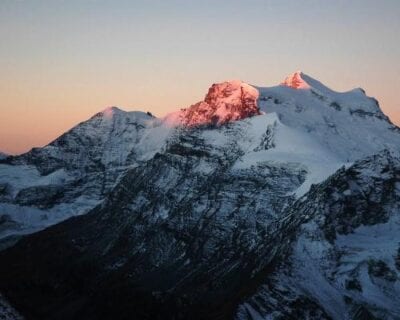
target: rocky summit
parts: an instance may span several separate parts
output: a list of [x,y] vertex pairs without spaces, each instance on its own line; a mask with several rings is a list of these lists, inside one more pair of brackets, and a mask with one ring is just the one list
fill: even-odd
[[229,122],[240,120],[260,114],[259,108],[257,104],[259,93],[257,89],[239,80],[235,80],[217,84],[213,84],[210,88],[204,100],[180,111],[167,116],[171,125],[176,126],[180,124],[187,127],[210,126],[216,126],[225,124]]
[[400,131],[381,110],[378,102],[359,88],[339,93],[301,72],[296,72],[278,86],[259,87],[235,80],[212,85],[203,101],[160,118],[144,112],[127,112],[115,107],[108,108],[76,126],[46,146],[18,156],[3,157],[0,162],[0,308],[9,318],[44,319],[313,319],[400,319]]

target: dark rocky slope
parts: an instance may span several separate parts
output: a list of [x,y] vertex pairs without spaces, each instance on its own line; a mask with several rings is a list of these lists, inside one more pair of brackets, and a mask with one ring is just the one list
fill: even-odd
[[[364,264],[363,260],[347,271],[337,272],[346,253],[343,243],[337,245],[337,238],[356,235],[360,227],[381,225],[399,217],[400,160],[387,153],[368,158],[347,169],[342,169],[325,182],[312,188],[307,194],[296,202],[281,196],[273,209],[267,205],[256,209],[256,203],[270,204],[279,199],[275,193],[269,194],[270,182],[265,184],[266,179],[250,175],[234,177],[225,173],[229,170],[229,159],[217,165],[212,175],[193,175],[194,167],[202,161],[214,162],[222,158],[186,149],[186,161],[182,162],[179,154],[172,152],[157,156],[149,163],[128,173],[103,205],[87,215],[75,218],[24,239],[13,248],[0,253],[0,288],[14,305],[28,318],[53,319],[105,319],[109,318],[132,319],[230,319],[240,303],[238,318],[251,318],[251,310],[265,316],[273,312],[277,314],[276,319],[304,318],[309,319],[335,318],[339,315],[362,313],[383,315],[394,320],[397,315],[396,307],[397,285],[398,271],[395,267],[397,250],[392,252],[393,256],[382,257],[379,252],[371,251],[366,262],[369,277],[391,300],[394,309],[385,310],[365,301],[361,288],[365,285],[359,269]],[[324,291],[307,289],[306,283],[324,286],[325,282],[318,283],[320,274],[307,273],[307,263],[314,266],[334,289],[331,303],[343,303],[346,307],[334,313],[324,299]],[[302,173],[270,168],[276,175],[268,177],[275,190],[280,187],[285,193],[285,180],[291,184],[301,181]],[[168,213],[163,217],[155,217],[154,210],[162,205]],[[248,194],[235,191],[244,182],[252,192]],[[366,233],[364,241],[373,241],[374,234]],[[166,188],[164,193],[154,186],[163,184]],[[392,231],[400,234],[398,228]]]

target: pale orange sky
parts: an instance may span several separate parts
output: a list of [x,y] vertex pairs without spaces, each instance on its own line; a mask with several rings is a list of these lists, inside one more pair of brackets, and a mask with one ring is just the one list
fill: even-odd
[[237,1],[223,2],[207,0],[194,4],[183,0],[163,1],[110,1],[103,0],[63,1],[17,1],[5,0],[0,3],[0,150],[10,153],[21,153],[35,146],[43,146],[73,126],[108,106],[117,105],[126,110],[150,111],[159,116],[199,101],[212,83],[232,79],[240,79],[254,85],[271,86],[278,84],[290,73],[300,69],[337,91],[345,91],[357,87],[363,87],[369,95],[378,99],[384,112],[396,123],[400,125],[400,65],[398,61],[400,56],[400,1],[383,1],[355,0],[350,3],[341,0],[326,2],[307,0],[300,4],[296,1]]

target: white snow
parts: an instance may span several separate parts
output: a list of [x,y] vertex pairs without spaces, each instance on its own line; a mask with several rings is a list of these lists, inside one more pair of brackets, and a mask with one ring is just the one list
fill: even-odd
[[0,164],[0,184],[5,183],[9,184],[11,188],[12,195],[15,197],[18,192],[22,189],[33,186],[57,185],[61,185],[73,179],[64,169],[57,170],[46,176],[41,176],[39,172],[36,167],[28,165],[16,165]]
[[[243,142],[246,153],[235,165],[233,169],[240,169],[249,168],[258,164],[266,162],[300,166],[308,172],[306,181],[302,185],[295,193],[299,197],[305,193],[313,183],[318,183],[324,180],[338,169],[344,164],[344,160],[327,150],[324,145],[320,144],[309,135],[301,130],[291,128],[281,123],[276,112],[254,117],[248,120],[251,124],[249,128],[248,134]],[[262,135],[265,131],[268,125],[275,125],[274,135],[275,147],[267,150],[255,151],[254,150],[260,142]]]

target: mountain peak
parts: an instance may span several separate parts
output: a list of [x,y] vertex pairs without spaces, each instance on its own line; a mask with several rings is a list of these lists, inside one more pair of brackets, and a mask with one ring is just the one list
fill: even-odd
[[304,78],[308,77],[301,71],[297,71],[292,74],[286,77],[284,81],[280,84],[296,89],[308,89],[311,87]]
[[219,83],[213,84],[209,89],[203,101],[197,103],[188,108],[181,111],[181,122],[187,126],[212,125],[221,125],[233,121],[239,120],[256,115],[261,114],[257,105],[257,101],[259,94],[258,90],[254,87],[240,80],[232,80]]
[[286,77],[284,81],[280,84],[297,90],[301,89],[305,90],[307,89],[311,89],[319,91],[321,93],[332,93],[333,91],[322,83],[314,78],[306,74],[301,71],[297,71],[292,74]]
[[218,101],[232,101],[236,99],[240,99],[243,95],[250,97],[258,97],[258,90],[246,83],[240,80],[231,80],[220,83],[216,83],[212,85],[209,89],[204,101],[210,104],[212,104]]
[[112,118],[115,113],[120,112],[125,112],[119,108],[115,106],[109,106],[102,110],[100,113],[101,114],[106,118]]

